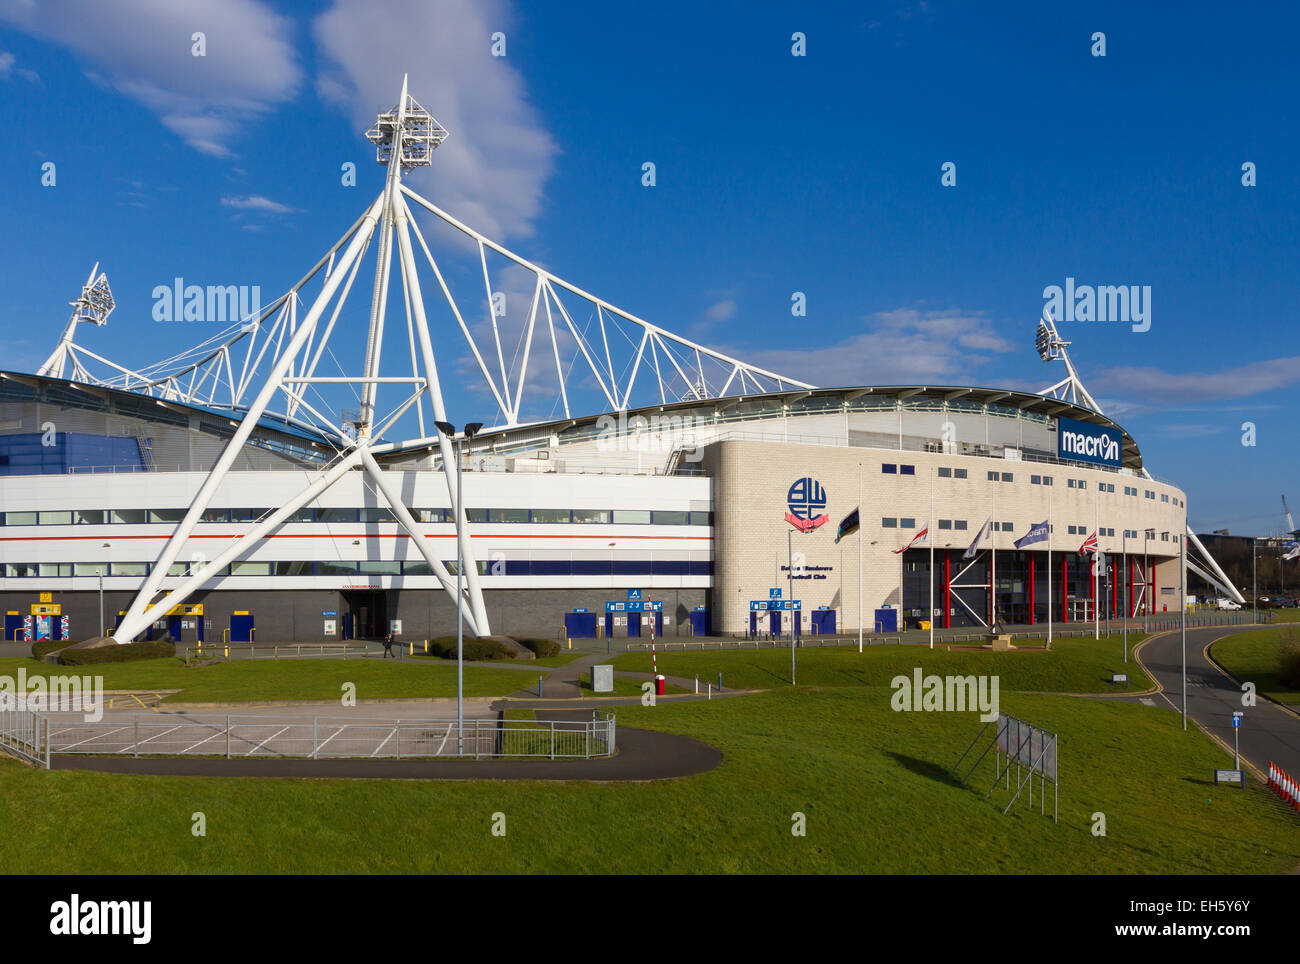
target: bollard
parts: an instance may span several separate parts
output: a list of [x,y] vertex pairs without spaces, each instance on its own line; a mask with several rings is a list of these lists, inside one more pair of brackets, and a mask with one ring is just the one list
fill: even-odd
[[695,694],[698,694],[698,689],[699,677],[697,673],[695,676],[695,681],[694,690]]
[[708,683],[708,699],[711,700],[712,690],[712,683]]
[[231,759],[231,732],[230,734],[231,718],[228,713],[226,721],[226,758]]
[[538,680],[538,695],[540,699],[543,695],[543,675],[539,673]]
[[720,671],[717,675],[717,687],[721,692],[722,686],[722,675]]

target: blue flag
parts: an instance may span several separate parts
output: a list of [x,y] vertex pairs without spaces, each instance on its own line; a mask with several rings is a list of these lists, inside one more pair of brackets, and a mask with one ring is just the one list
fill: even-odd
[[1023,537],[1014,542],[1014,546],[1018,549],[1037,542],[1046,541],[1049,537],[1049,531],[1048,521],[1032,525],[1028,533]]

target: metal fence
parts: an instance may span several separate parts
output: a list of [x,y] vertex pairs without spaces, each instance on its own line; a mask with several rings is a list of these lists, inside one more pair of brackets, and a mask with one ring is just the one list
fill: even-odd
[[20,697],[14,697],[12,706],[7,705],[0,709],[0,749],[48,769],[50,749],[50,719],[46,715],[28,708],[24,699]]
[[467,720],[459,733],[455,720],[391,720],[321,717],[297,719],[227,715],[171,717],[150,714],[91,723],[74,719],[45,721],[43,753],[67,754],[212,756],[274,758],[379,758],[406,759],[439,757],[585,759],[612,755],[615,750],[615,716],[597,712],[590,720],[548,722]]
[[273,660],[303,658],[334,658],[365,657],[370,653],[365,643],[316,643],[261,645],[249,644],[232,644],[223,642],[214,644],[199,644],[185,647],[184,658],[187,663],[193,660],[241,660],[256,659]]

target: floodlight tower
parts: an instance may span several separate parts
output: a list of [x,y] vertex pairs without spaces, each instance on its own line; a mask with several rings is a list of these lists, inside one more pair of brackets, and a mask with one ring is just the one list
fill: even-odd
[[[1038,325],[1036,335],[1036,348],[1043,362],[1062,361],[1067,369],[1067,377],[1043,390],[1039,394],[1086,407],[1100,415],[1104,415],[1102,409],[1083,384],[1066,350],[1071,343],[1060,336],[1048,309],[1044,308],[1043,316]],[[1244,603],[1244,598],[1198,538],[1190,526],[1186,526],[1186,536],[1199,552],[1204,562],[1204,567],[1190,559],[1185,560],[1187,567],[1239,603]],[[1153,478],[1144,466],[1141,470],[1143,478]]]
[[103,327],[115,307],[106,273],[99,271],[99,263],[96,262],[78,297],[70,303],[73,310],[57,347],[38,370],[37,375],[63,378],[65,365],[69,355],[69,346],[73,344],[76,326],[80,322],[88,322]]
[[[113,636],[118,643],[126,642],[206,583],[211,574],[247,552],[273,530],[354,470],[361,470],[388,503],[393,514],[476,636],[490,635],[477,566],[466,525],[458,525],[458,546],[467,589],[463,594],[404,501],[399,487],[374,455],[401,443],[376,444],[410,407],[429,403],[438,422],[447,418],[409,232],[414,231],[400,178],[404,171],[429,164],[433,150],[448,134],[409,94],[404,77],[400,99],[394,109],[382,113],[367,136],[377,147],[377,161],[388,168],[384,190],[316,268],[330,264],[321,288],[304,317],[297,319],[297,285],[294,290],[292,331],[260,388],[153,565]],[[258,521],[203,566],[185,567],[178,586],[160,595],[162,584],[276,393],[316,415],[340,446],[335,458],[300,491]],[[374,235],[379,234],[364,367],[362,373],[317,377],[314,370],[349,291],[355,270]],[[408,311],[408,343],[412,357],[412,376],[386,377],[378,374],[394,239],[397,243],[399,270]],[[363,400],[353,436],[343,432],[324,414],[304,401],[304,390],[319,383],[345,383],[354,386]],[[451,442],[443,435],[437,440],[449,499],[458,519],[465,515]],[[376,425],[375,404],[379,384],[408,383],[411,394]],[[312,359],[307,359],[321,319],[333,302],[334,308]]]

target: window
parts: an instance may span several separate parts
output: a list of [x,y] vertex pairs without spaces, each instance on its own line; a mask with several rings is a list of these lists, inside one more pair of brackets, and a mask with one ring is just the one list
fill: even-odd
[[993,471],[989,471],[987,474],[987,479],[990,481],[999,481],[999,472]]
[[353,561],[339,561],[317,560],[316,565],[316,574],[321,576],[332,575],[355,575],[357,571],[357,563]]
[[940,519],[942,520],[938,520],[938,528],[941,530],[951,530],[952,526],[952,520]]
[[72,524],[72,511],[41,511],[39,514],[39,525],[68,525]]
[[115,562],[111,564],[111,574],[115,576],[144,576],[148,574],[149,563],[143,562]]
[[448,509],[439,508],[431,509],[417,509],[411,510],[414,518],[421,523],[428,523],[455,522],[454,514]]
[[150,523],[155,523],[176,524],[181,522],[188,511],[184,509],[148,509]]
[[97,563],[73,563],[73,574],[76,576],[96,576],[109,574],[109,565],[105,562]]
[[107,513],[103,510],[76,510],[73,515],[73,520],[74,524],[105,524],[107,521]]
[[898,521],[896,517],[884,517],[881,522],[882,528],[898,528]]
[[966,479],[968,476],[966,468],[955,468],[953,471],[953,477],[957,479]]
[[952,469],[949,467],[939,467],[937,471],[938,477],[943,478],[952,478]]
[[915,475],[915,465],[899,465],[900,475]]
[[230,510],[231,522],[237,522],[250,523],[255,522],[271,514],[272,510],[268,508],[233,508]]
[[36,564],[30,563],[7,563],[4,568],[5,575],[9,578],[18,578],[35,577],[39,574]]
[[427,561],[422,559],[417,561],[407,561],[402,563],[402,571],[403,575],[431,575],[432,571],[430,566]]
[[899,523],[899,528],[910,529],[915,528],[915,519],[911,518],[900,518]]
[[399,575],[401,571],[401,563],[397,561],[373,561],[368,560],[359,562],[359,570],[361,575]]
[[4,514],[5,525],[14,526],[21,526],[34,525],[38,524],[38,514],[35,512],[9,512]]
[[569,523],[571,514],[569,509],[534,509],[531,513],[531,521],[535,523]]
[[485,508],[468,508],[465,510],[466,516],[466,521],[472,523],[487,523],[489,510]]
[[1014,523],[1010,522],[1002,522],[1000,523],[994,522],[994,530],[997,531],[1000,529],[1000,531],[1010,532],[1014,530]]
[[1071,524],[1069,525],[1067,530],[1067,534],[1072,535],[1077,535],[1076,526]]
[[1087,484],[1086,480],[1078,480],[1078,486],[1076,486],[1080,489],[1087,489]]
[[1041,476],[1037,475],[1031,475],[1031,485],[1041,485]]
[[700,525],[707,526],[712,525],[712,511],[691,511],[689,520],[691,525]]
[[967,529],[967,520],[954,520],[954,529],[959,531],[963,531]]
[[318,521],[328,523],[349,523],[358,521],[358,510],[354,508],[317,508]]
[[244,561],[231,563],[231,576],[265,576],[270,575],[270,562],[257,562]]
[[1001,475],[1001,482],[1013,482],[1013,473],[1007,472],[1003,472]]
[[1042,484],[1048,486],[1053,485],[1053,476],[1043,476]]
[[314,571],[314,563],[310,561],[277,561],[273,563],[274,575],[281,576],[312,576]]
[[72,576],[72,563],[38,563],[39,576],[45,577]]
[[115,509],[110,511],[110,521],[113,523],[136,524],[142,524],[147,522],[147,510],[141,509]]
[[218,509],[209,508],[204,510],[201,515],[199,521],[205,523],[223,523],[229,521],[229,510],[224,508]]
[[656,510],[652,514],[653,523],[657,525],[684,525],[688,524],[689,512]]
[[1161,494],[1161,500],[1164,504],[1169,502],[1169,494]]
[[390,508],[370,507],[364,507],[359,509],[359,521],[363,523],[392,523],[397,521]]
[[286,521],[300,523],[314,523],[316,520],[316,509],[311,507],[303,507],[293,512]]
[[881,466],[882,473],[887,474],[897,474],[897,465],[895,464],[884,463]]
[[490,522],[497,523],[527,523],[529,520],[529,511],[526,509],[507,509],[495,508],[488,511],[488,517]]
[[651,512],[648,510],[613,510],[612,515],[614,524],[649,524],[651,521]]
[[1145,498],[1150,500],[1154,500],[1155,496],[1155,492],[1151,490],[1145,490]]
[[611,512],[608,510],[586,509],[574,509],[572,513],[572,518],[574,523],[595,523],[602,524],[611,522]]

